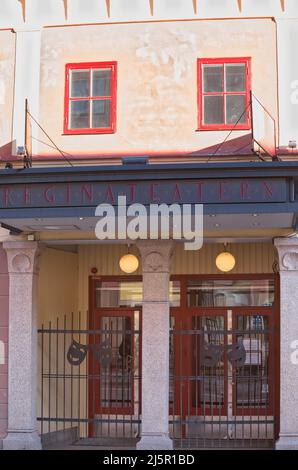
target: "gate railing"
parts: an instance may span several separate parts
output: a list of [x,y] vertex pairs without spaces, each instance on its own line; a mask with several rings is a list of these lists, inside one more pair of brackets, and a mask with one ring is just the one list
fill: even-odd
[[88,438],[134,438],[140,434],[140,372],[139,363],[140,329],[134,329],[135,322],[128,322],[126,316],[114,318],[105,316],[90,328],[88,324],[88,314],[74,314],[61,316],[41,326],[38,330],[38,346],[39,350],[38,371],[38,414],[39,432],[44,438],[56,435],[58,440],[61,434],[75,435],[77,439]]
[[238,448],[273,447],[276,435],[274,358],[272,353],[274,329],[259,325],[257,329],[247,328],[224,328],[221,324],[216,328],[209,328],[205,317],[205,324],[197,324],[188,329],[182,324],[177,324],[171,329],[170,338],[170,429],[176,447],[207,448],[234,447]]
[[[240,326],[227,328],[222,315],[210,317],[193,317],[195,323],[171,325],[170,338],[170,388],[169,411],[170,432],[176,447],[200,448],[205,447],[272,447],[275,441],[276,429],[274,346],[274,330],[265,315],[253,316],[254,324],[248,316],[238,316]],[[39,361],[38,394],[39,399],[38,412],[39,431],[45,440],[50,436],[71,435],[71,439],[99,439],[108,444],[112,438],[121,439],[134,439],[140,436],[141,418],[141,370],[140,357],[141,337],[139,312],[111,314],[107,311],[90,325],[88,314],[74,314],[61,316],[41,326],[38,330]]]

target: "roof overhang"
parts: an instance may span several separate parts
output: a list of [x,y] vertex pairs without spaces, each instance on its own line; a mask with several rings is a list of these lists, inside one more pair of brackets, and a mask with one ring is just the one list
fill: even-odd
[[93,230],[96,222],[95,210],[99,203],[110,203],[116,208],[119,195],[126,196],[127,204],[140,203],[148,206],[153,203],[182,204],[203,204],[206,225],[211,231],[214,216],[222,220],[217,227],[243,230],[258,226],[251,224],[251,216],[257,215],[261,228],[298,228],[298,162],[218,162],[217,163],[157,164],[134,164],[98,166],[57,167],[0,170],[0,221],[8,226],[25,231],[41,231],[52,230],[46,227],[57,227],[61,230]]

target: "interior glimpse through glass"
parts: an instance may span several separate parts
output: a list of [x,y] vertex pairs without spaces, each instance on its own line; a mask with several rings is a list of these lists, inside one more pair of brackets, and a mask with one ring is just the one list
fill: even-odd
[[70,76],[70,80],[69,124],[71,129],[105,129],[111,127],[111,103],[112,99],[111,92],[111,74],[112,70],[108,68],[100,69],[91,69],[84,70],[71,70]]
[[247,94],[247,76],[246,78],[247,67],[246,63],[232,63],[226,62],[223,58],[223,63],[202,64],[202,86],[201,90],[202,96],[202,124],[207,125],[214,126],[218,124],[223,126],[237,124],[244,126],[248,119],[248,114],[247,103],[248,99]]
[[188,280],[187,291],[187,303],[189,307],[201,306],[218,307],[247,306],[272,306],[274,302],[274,279],[262,279],[242,280],[238,279],[234,280],[194,280]]
[[[96,281],[95,288],[95,303],[97,308],[106,307],[141,307],[143,298],[143,286],[142,281]],[[180,281],[170,281],[169,290],[170,306],[175,307],[180,306]]]

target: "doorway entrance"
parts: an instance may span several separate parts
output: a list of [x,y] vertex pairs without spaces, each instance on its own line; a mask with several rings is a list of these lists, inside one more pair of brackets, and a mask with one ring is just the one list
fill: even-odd
[[[199,279],[194,282],[187,281],[186,292],[186,308],[171,309],[170,358],[170,429],[176,447],[202,448],[236,448],[273,447],[278,431],[278,398],[279,380],[278,317],[276,312],[275,281],[267,279],[232,279],[223,281],[218,279]],[[241,303],[253,304],[248,306],[239,305],[241,298]]]
[[[243,448],[272,447],[278,434],[279,407],[279,323],[278,278],[274,275],[250,276],[185,276],[174,276],[170,281],[169,429],[176,448]],[[61,317],[38,330],[40,353],[40,433],[52,439],[53,434],[72,433],[89,443],[92,438],[110,446],[111,439],[121,447],[129,441],[133,447],[140,436],[142,411],[141,406],[142,369],[149,366],[141,358],[142,328],[142,279],[137,277],[107,278],[91,277],[90,282],[90,304],[89,313]]]

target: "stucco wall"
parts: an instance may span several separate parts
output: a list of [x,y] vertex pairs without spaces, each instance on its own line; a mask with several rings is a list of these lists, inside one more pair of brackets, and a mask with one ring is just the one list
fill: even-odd
[[[193,153],[223,141],[228,131],[214,132],[197,132],[197,59],[216,57],[252,57],[252,91],[276,119],[277,112],[277,89],[275,23],[270,19],[243,20],[187,21],[153,23],[76,26],[44,29],[42,33],[40,107],[39,121],[60,148],[74,155],[109,155],[159,153]],[[68,136],[63,135],[65,63],[94,62],[100,61],[118,61],[117,112],[117,129],[116,134]],[[234,131],[229,139],[236,139],[233,150],[243,147],[244,143],[240,138],[249,133],[246,131]],[[57,154],[56,149],[40,144],[37,152],[43,156]],[[39,138],[44,141],[44,136],[41,132]]]
[[9,304],[9,282],[7,268],[7,260],[6,253],[3,249],[1,243],[0,248],[0,439],[6,435],[7,427],[7,421],[8,411],[7,407],[8,399],[8,328]]

